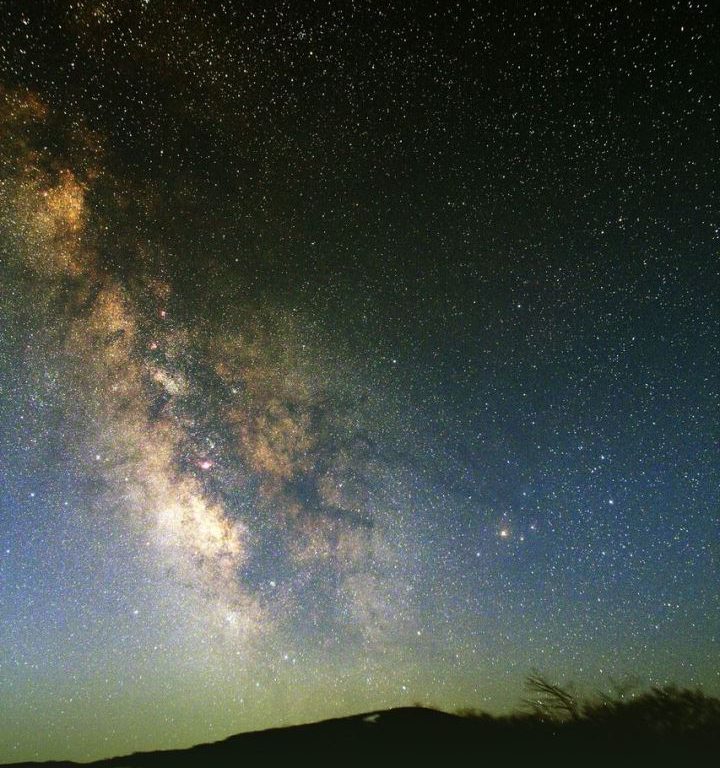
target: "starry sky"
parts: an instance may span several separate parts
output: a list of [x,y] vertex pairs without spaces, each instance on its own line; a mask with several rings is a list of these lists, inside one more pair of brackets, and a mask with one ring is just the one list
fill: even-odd
[[720,259],[718,24],[712,1],[644,2],[219,2],[147,0],[2,1],[0,11],[0,760],[93,758],[142,749],[185,746],[242,731],[412,703],[503,712],[517,705],[531,668],[592,691],[632,675],[650,685],[672,681],[720,694]]

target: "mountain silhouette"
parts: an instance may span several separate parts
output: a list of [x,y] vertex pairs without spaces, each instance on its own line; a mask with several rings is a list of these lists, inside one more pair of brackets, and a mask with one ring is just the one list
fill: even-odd
[[217,742],[198,745],[187,749],[142,752],[82,764],[70,762],[28,762],[11,764],[16,768],[42,765],[48,768],[74,768],[80,765],[96,768],[202,768],[233,766],[311,765],[315,766],[384,765],[491,766],[566,766],[608,765],[619,766],[712,765],[720,747],[720,734],[715,727],[679,733],[632,727],[623,728],[595,722],[546,720],[536,715],[520,715],[498,718],[483,714],[455,715],[428,708],[408,707],[366,713],[309,724],[238,734]]

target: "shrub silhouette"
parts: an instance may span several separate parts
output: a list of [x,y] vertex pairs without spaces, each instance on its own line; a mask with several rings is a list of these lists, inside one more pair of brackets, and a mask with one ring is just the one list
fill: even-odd
[[674,685],[654,686],[647,691],[636,694],[629,694],[628,687],[613,683],[613,694],[599,694],[595,699],[579,700],[573,692],[570,685],[561,686],[550,681],[539,673],[534,672],[526,678],[526,686],[532,695],[523,701],[530,709],[532,714],[540,719],[558,722],[575,721],[599,726],[644,731],[655,734],[686,734],[715,729],[720,733],[720,699],[708,696],[698,689],[694,690],[680,688]]
[[663,687],[655,687],[629,700],[604,697],[601,701],[584,703],[582,717],[588,720],[604,726],[649,732],[660,735],[670,734],[687,735],[714,730],[720,734],[720,700],[706,695],[702,691],[683,689],[671,685]]
[[613,684],[611,693],[600,693],[588,698],[580,698],[570,685],[558,685],[536,671],[526,678],[527,697],[523,701],[524,709],[514,714],[495,718],[478,710],[466,709],[456,713],[473,722],[480,731],[486,752],[510,759],[510,764],[524,765],[531,761],[552,759],[554,765],[575,765],[578,759],[585,765],[606,765],[609,761],[626,760],[621,765],[705,765],[707,756],[720,754],[720,699],[706,695],[701,691],[669,685],[636,692],[637,683]]
[[564,688],[551,682],[536,671],[526,678],[525,685],[531,695],[524,700],[524,704],[530,708],[531,712],[542,719],[559,720],[578,720],[580,716],[580,705],[568,686]]

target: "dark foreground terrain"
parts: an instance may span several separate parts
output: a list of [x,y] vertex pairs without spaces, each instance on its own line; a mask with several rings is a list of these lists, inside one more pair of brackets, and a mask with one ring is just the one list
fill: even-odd
[[[657,693],[630,704],[607,703],[597,709],[573,712],[565,718],[540,712],[501,718],[475,713],[460,716],[418,707],[393,709],[292,727],[236,735],[219,742],[199,745],[188,749],[138,753],[98,761],[87,765],[110,768],[135,767],[159,768],[225,766],[309,765],[314,766],[381,765],[566,766],[711,766],[720,758],[720,701],[707,698],[680,700]],[[76,762],[14,764],[18,766],[43,765],[58,768],[76,766]]]

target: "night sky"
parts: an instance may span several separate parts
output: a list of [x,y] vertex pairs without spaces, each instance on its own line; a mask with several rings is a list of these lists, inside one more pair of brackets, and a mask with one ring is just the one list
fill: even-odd
[[632,675],[648,685],[673,681],[720,694],[720,47],[714,2],[244,2],[60,0],[0,3],[0,760],[90,758],[217,739],[232,733],[417,702],[452,709],[470,706],[501,713],[517,705],[532,668],[591,692]]

